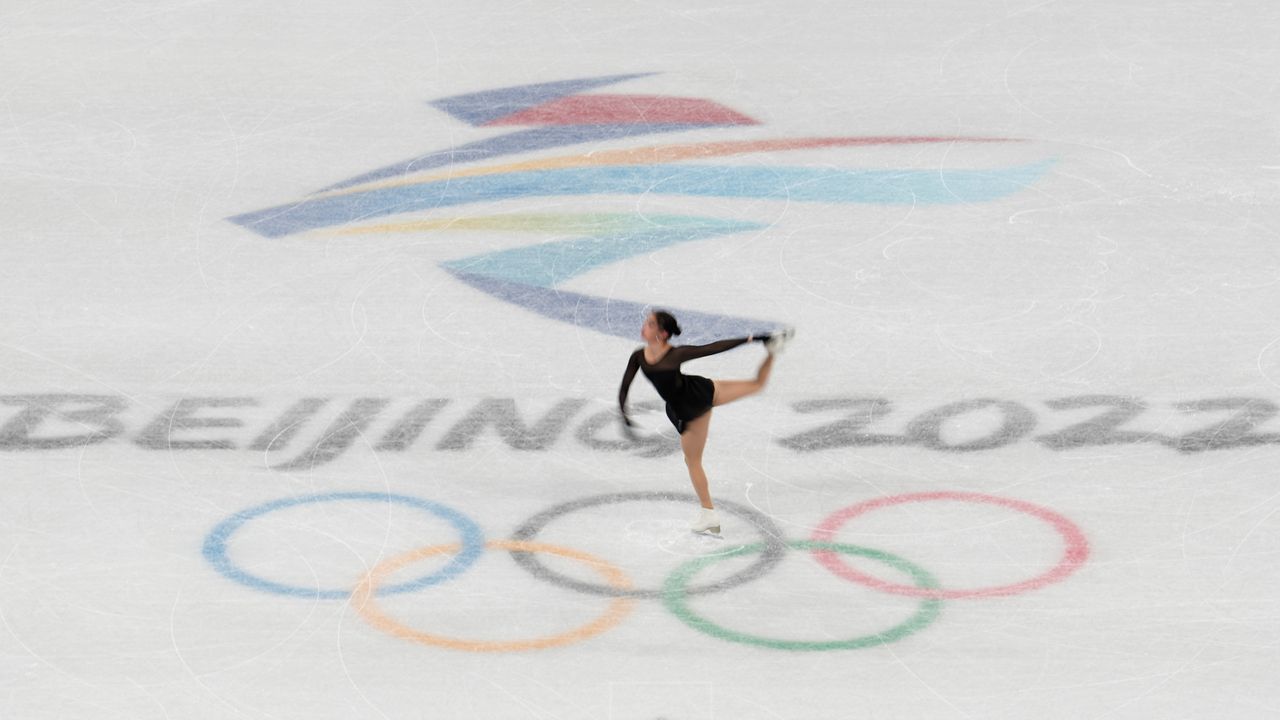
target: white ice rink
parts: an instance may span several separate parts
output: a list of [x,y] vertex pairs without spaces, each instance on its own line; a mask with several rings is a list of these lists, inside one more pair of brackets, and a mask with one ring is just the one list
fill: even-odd
[[[0,0],[0,718],[122,720],[205,718],[639,720],[1280,719],[1280,43],[1280,12],[1273,2],[894,1],[509,3]],[[616,393],[646,307],[676,308],[692,343],[790,324],[798,329],[763,394],[714,410],[705,464],[725,521],[721,540],[688,533],[696,507],[674,434],[642,376],[630,392],[642,439],[631,442],[617,428]],[[753,344],[685,366],[714,378],[751,378],[765,351]]]

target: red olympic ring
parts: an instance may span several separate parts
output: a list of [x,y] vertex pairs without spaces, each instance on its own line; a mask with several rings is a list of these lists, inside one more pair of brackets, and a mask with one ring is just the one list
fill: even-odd
[[892,496],[858,503],[833,513],[820,524],[812,535],[813,541],[832,542],[838,529],[851,519],[882,507],[935,500],[947,500],[991,504],[1022,512],[1048,522],[1065,540],[1064,552],[1059,562],[1045,573],[1018,583],[984,588],[955,590],[931,589],[885,581],[858,571],[845,564],[837,553],[829,551],[813,551],[814,557],[836,575],[887,593],[912,597],[936,599],[956,599],[1007,596],[1041,588],[1065,578],[1079,568],[1089,556],[1089,545],[1081,529],[1069,519],[1051,510],[1024,501],[977,493],[944,491]]

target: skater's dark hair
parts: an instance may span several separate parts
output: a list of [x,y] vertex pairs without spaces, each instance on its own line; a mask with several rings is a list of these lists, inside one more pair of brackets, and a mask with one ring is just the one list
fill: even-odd
[[660,329],[666,332],[672,337],[680,335],[682,331],[673,315],[668,312],[661,310],[655,310],[653,315]]

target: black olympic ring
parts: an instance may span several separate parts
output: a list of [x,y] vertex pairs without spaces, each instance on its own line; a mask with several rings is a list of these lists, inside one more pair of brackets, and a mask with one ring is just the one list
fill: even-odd
[[[757,579],[780,562],[789,548],[779,527],[764,513],[729,501],[717,500],[717,507],[746,521],[757,529],[763,540],[759,558],[749,566],[721,580],[688,589],[687,594],[698,595],[724,591]],[[531,541],[552,520],[575,511],[596,506],[632,501],[672,501],[687,505],[699,501],[693,494],[658,491],[637,491],[597,495],[566,502],[543,511],[529,519],[510,536],[515,541]],[[663,588],[645,589],[624,589],[581,581],[555,572],[543,564],[533,553],[511,550],[510,554],[519,565],[537,578],[563,587],[601,596],[655,599],[664,597]]]

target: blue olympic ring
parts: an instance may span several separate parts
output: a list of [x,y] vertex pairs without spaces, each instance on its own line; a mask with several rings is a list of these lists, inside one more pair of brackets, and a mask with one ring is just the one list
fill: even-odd
[[405,583],[387,586],[379,590],[379,595],[409,592],[439,583],[455,576],[469,568],[483,552],[485,543],[482,531],[476,523],[452,508],[426,500],[409,496],[369,492],[341,492],[278,500],[241,511],[219,524],[206,536],[203,547],[203,555],[221,574],[232,580],[252,588],[283,595],[327,599],[344,599],[351,595],[351,590],[329,590],[287,585],[260,578],[237,567],[228,556],[227,545],[229,538],[250,520],[277,510],[313,503],[352,500],[398,503],[423,510],[445,520],[455,527],[463,539],[461,549],[447,565],[433,573]]

